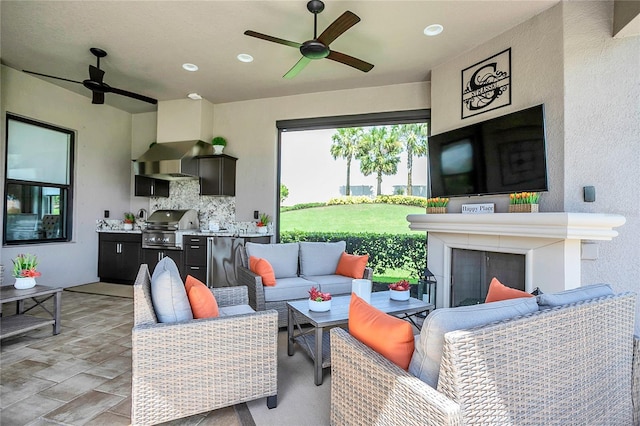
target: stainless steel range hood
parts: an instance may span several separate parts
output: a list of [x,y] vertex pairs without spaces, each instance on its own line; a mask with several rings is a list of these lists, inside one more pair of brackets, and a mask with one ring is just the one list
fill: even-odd
[[163,143],[155,143],[141,157],[134,161],[134,168],[136,175],[140,175],[167,180],[192,179],[198,178],[198,162],[195,156],[212,154],[212,149],[210,144],[200,140],[190,140],[186,141]]

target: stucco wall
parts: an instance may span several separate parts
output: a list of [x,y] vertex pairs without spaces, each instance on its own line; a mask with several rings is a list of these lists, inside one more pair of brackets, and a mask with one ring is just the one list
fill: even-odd
[[[640,37],[612,39],[613,2],[563,2],[471,51],[463,54],[432,71],[432,129],[434,134],[481,121],[541,103],[545,105],[549,191],[541,196],[541,211],[591,212],[620,214],[626,217],[628,223],[617,229],[619,236],[608,242],[595,242],[599,253],[596,260],[582,260],[581,278],[583,285],[598,282],[611,283],[615,291],[640,291],[640,249],[637,243],[640,239],[640,199],[634,196],[640,179],[640,86],[638,78],[640,59]],[[512,105],[462,120],[460,116],[461,70],[509,47],[512,49]],[[495,202],[498,211],[507,211],[507,196],[458,198],[450,204],[454,212],[465,202]],[[597,194],[596,203],[584,203],[581,189],[587,185],[595,185]],[[636,332],[640,333],[640,321],[636,321]]]
[[236,221],[249,221],[253,219],[253,210],[259,210],[272,214],[276,211],[277,169],[277,136],[276,121],[290,119],[357,114],[388,111],[423,109],[430,107],[429,95],[430,89],[429,83],[414,83],[363,89],[357,89],[246,101],[214,105],[214,134],[223,136],[229,141],[224,153],[240,158],[237,163],[236,206]]
[[[69,243],[54,243],[1,248],[0,261],[7,268],[11,266],[11,259],[20,253],[29,252],[37,255],[40,261],[39,270],[43,275],[37,281],[43,285],[68,286],[97,281],[98,241],[95,220],[101,218],[105,209],[111,210],[111,218],[120,218],[124,212],[129,210],[130,196],[131,114],[105,105],[92,105],[90,99],[3,65],[1,69],[2,91],[1,98],[2,126],[5,126],[6,111],[76,131],[74,212],[73,219],[73,241]],[[5,152],[5,139],[3,135],[1,151]],[[10,273],[6,272],[5,279],[11,280]]]
[[[598,260],[582,260],[582,284],[609,282],[619,291],[634,291],[640,294],[640,200],[637,196],[640,177],[640,36],[617,39],[612,38],[613,7],[610,2],[569,2],[563,5],[565,105],[564,119],[565,137],[565,211],[612,213],[624,215],[627,221],[622,227],[618,228],[619,236],[610,242],[598,243]],[[596,202],[584,203],[582,196],[582,187],[593,184],[596,190]],[[640,321],[636,321],[636,332],[640,335]],[[640,305],[639,301],[637,318],[640,318]]]

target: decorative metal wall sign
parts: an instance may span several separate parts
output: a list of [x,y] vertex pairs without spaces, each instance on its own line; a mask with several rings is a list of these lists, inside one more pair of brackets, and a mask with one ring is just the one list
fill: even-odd
[[511,104],[511,47],[501,52],[467,68],[462,71],[462,110],[461,117],[462,119],[502,107],[506,106]]

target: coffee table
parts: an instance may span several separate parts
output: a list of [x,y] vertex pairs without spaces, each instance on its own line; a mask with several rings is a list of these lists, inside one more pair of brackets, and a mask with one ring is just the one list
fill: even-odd
[[[61,297],[63,288],[52,287],[37,285],[28,289],[17,289],[13,286],[0,286],[0,316],[2,313],[2,303],[17,302],[16,314],[6,317],[3,316],[0,322],[0,339],[6,338],[48,325],[53,325],[53,335],[59,334],[60,328]],[[51,318],[43,318],[25,314],[37,306],[39,306],[50,314]],[[49,311],[42,303],[54,297],[53,306],[53,312]],[[30,299],[36,304],[25,309],[24,301]]]
[[[289,357],[294,354],[294,345],[296,341],[301,347],[314,361],[315,385],[321,385],[323,381],[323,368],[331,367],[330,358],[329,333],[324,330],[337,326],[343,326],[347,324],[351,295],[333,297],[330,310],[326,312],[319,312],[309,311],[307,299],[288,302],[288,322],[287,326],[288,338],[287,348]],[[410,321],[417,326],[411,317],[417,314],[431,311],[435,308],[433,304],[429,304],[415,298],[411,298],[406,301],[397,301],[389,299],[389,291],[371,293],[371,305],[384,312]],[[310,323],[314,328],[307,330],[303,330],[296,316],[301,316],[305,323]],[[299,334],[294,335],[295,328]]]

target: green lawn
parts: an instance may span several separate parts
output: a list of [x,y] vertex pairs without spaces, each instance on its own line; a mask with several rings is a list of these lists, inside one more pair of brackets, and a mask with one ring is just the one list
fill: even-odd
[[403,205],[381,204],[356,204],[352,205],[339,205],[319,207],[283,212],[280,216],[280,231],[301,231],[316,232],[320,231],[331,232],[372,232],[396,234],[405,234],[413,232],[408,228],[409,224],[406,219],[407,214],[424,214],[424,208]]

